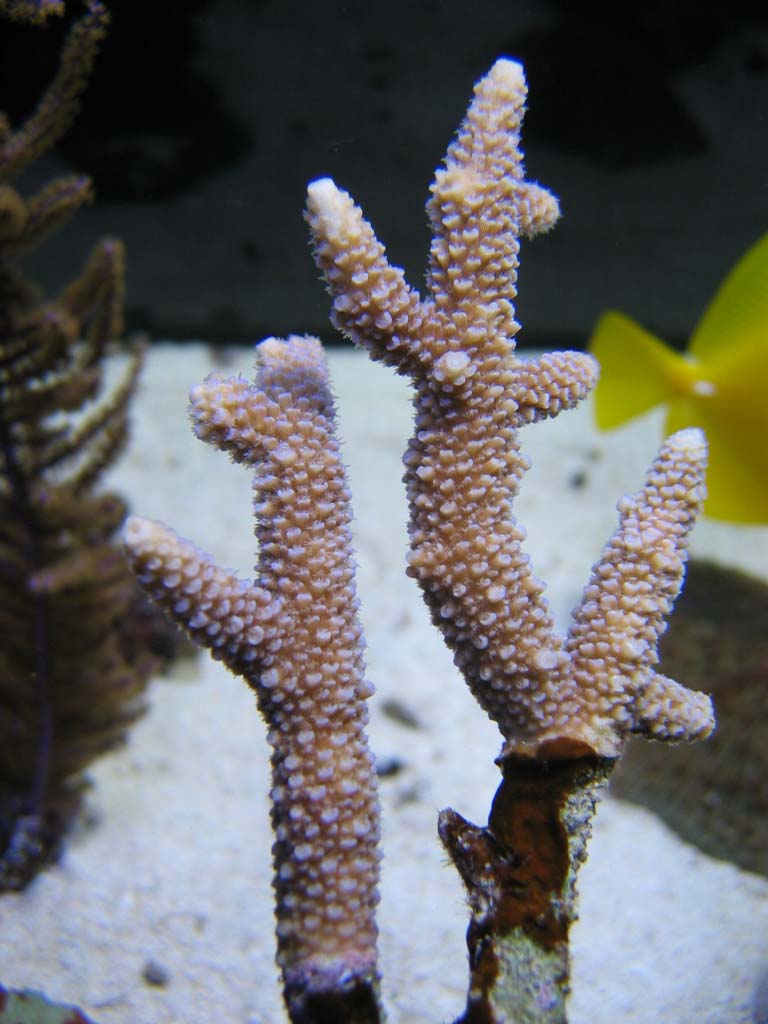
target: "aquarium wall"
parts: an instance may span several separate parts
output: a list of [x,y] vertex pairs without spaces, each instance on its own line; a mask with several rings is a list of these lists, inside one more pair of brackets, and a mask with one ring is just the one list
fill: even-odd
[[[564,218],[553,236],[526,249],[519,313],[525,345],[582,347],[598,315],[607,308],[620,308],[666,339],[683,346],[716,285],[768,223],[768,14],[738,1],[703,14],[699,4],[497,3],[421,2],[305,4],[296,0],[205,0],[159,7],[112,0],[113,23],[78,122],[54,155],[34,169],[41,181],[69,167],[95,175],[97,201],[35,258],[30,274],[52,284],[65,281],[72,265],[105,230],[124,239],[128,250],[127,325],[156,337],[246,343],[268,334],[307,330],[330,340],[326,299],[306,250],[306,229],[301,216],[307,181],[330,174],[362,203],[394,261],[404,265],[412,281],[421,281],[429,237],[423,210],[425,186],[462,114],[470,87],[500,54],[524,60],[532,93],[524,137],[529,178],[545,181],[561,200]],[[0,86],[4,106],[14,119],[24,117],[47,82],[62,36],[53,24],[45,31],[4,26],[0,46]]]

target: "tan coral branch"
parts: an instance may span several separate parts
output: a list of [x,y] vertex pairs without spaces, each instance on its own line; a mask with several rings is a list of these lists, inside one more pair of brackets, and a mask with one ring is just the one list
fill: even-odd
[[[474,99],[432,187],[428,210],[433,229],[427,297],[421,300],[407,285],[402,271],[387,264],[383,247],[351,198],[326,178],[309,186],[307,213],[317,259],[333,297],[335,324],[374,357],[413,377],[415,432],[405,457],[411,545],[408,573],[418,579],[428,605],[475,697],[503,732],[506,754],[542,756],[616,755],[629,731],[676,739],[704,737],[714,726],[709,699],[648,675],[663,621],[682,576],[685,537],[701,501],[704,454],[702,441],[681,435],[667,442],[632,512],[627,504],[621,529],[606,552],[602,569],[620,590],[642,585],[637,576],[645,571],[650,591],[621,622],[624,640],[616,639],[617,624],[592,614],[593,599],[587,596],[569,637],[556,635],[540,581],[534,576],[511,505],[529,461],[520,451],[519,428],[577,405],[596,382],[597,364],[583,353],[559,352],[526,362],[516,356],[514,307],[520,239],[548,229],[558,216],[558,201],[539,186],[525,181],[519,137],[527,89],[520,64],[501,59],[476,86]],[[626,558],[635,518],[645,523],[642,559]],[[643,648],[643,671],[628,657],[635,644]]]
[[362,634],[357,612],[351,544],[349,495],[335,430],[333,406],[322,348],[316,339],[290,338],[285,342],[270,338],[257,347],[259,359],[255,383],[213,376],[191,393],[191,414],[196,434],[255,469],[258,563],[255,581],[242,581],[160,524],[129,518],[124,536],[130,559],[144,586],[194,637],[250,684],[267,721],[272,749],[275,889],[277,902],[278,958],[293,1021],[323,1019],[315,1004],[340,1011],[336,996],[364,1009],[360,1021],[378,1019],[375,905],[377,901],[379,819],[374,767],[365,734],[367,697],[373,692],[364,675]]
[[603,552],[583,596],[568,637],[572,676],[577,684],[580,715],[596,749],[609,755],[612,736],[618,753],[618,741],[630,731],[656,739],[693,740],[707,737],[715,726],[710,699],[656,673],[654,667],[658,661],[658,643],[666,627],[666,619],[682,586],[688,536],[703,502],[707,450],[703,433],[696,429],[681,430],[667,439],[650,469],[642,492],[619,501],[620,525]]

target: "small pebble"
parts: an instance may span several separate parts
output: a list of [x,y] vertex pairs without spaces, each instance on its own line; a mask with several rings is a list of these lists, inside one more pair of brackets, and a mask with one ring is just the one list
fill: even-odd
[[376,773],[379,778],[390,778],[400,774],[405,767],[405,762],[400,758],[393,756],[378,758],[376,762]]
[[413,729],[418,730],[422,728],[422,724],[418,717],[404,704],[400,701],[393,698],[382,701],[381,706],[381,710],[386,716],[400,724]]
[[149,959],[145,963],[142,969],[142,979],[149,985],[157,987],[166,987],[170,981],[170,973],[164,966],[155,960]]

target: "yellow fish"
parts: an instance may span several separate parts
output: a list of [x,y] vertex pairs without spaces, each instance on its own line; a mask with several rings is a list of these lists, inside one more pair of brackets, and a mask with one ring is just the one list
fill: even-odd
[[709,446],[708,495],[703,511],[713,518],[742,523],[768,523],[768,233],[746,252],[724,279],[698,323],[685,354],[678,353],[622,313],[608,311],[600,317],[588,346],[602,367],[596,393],[597,427],[608,430],[659,405],[667,405],[666,434],[694,425],[705,430]]

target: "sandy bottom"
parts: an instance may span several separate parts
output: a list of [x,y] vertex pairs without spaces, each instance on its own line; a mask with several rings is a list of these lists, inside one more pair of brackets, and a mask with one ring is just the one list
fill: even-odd
[[[264,1024],[284,1020],[273,955],[265,730],[247,688],[206,656],[180,665],[150,690],[150,712],[133,732],[128,746],[94,766],[89,821],[72,840],[61,864],[45,873],[27,892],[0,900],[0,982],[43,989],[49,996],[78,1004],[102,1024]],[[447,805],[483,823],[497,782],[498,735],[462,685],[415,589],[402,572],[406,543],[400,462],[411,414],[404,382],[356,353],[330,356],[356,510],[360,592],[369,647],[369,674],[379,691],[372,703],[371,741],[378,757],[396,771],[382,779],[384,866],[380,923],[385,999],[392,1024],[450,1021],[463,1007],[466,977],[465,912],[461,887],[436,838],[436,811]],[[767,1019],[758,1004],[768,976],[768,881],[702,855],[685,844],[647,812],[606,797],[598,815],[588,863],[580,875],[581,919],[573,932],[572,1024],[753,1024]],[[211,359],[205,346],[154,348],[136,407],[134,445],[111,482],[132,498],[134,510],[163,520],[245,575],[254,561],[248,473],[193,439],[186,422],[186,392],[212,369],[250,373],[250,357],[240,350]],[[523,440],[534,461],[517,507],[538,575],[547,580],[556,615],[563,624],[615,522],[615,501],[638,486],[659,439],[659,420],[651,418],[612,435],[597,435],[587,407],[530,429]],[[693,551],[768,576],[768,530],[725,527],[705,522],[697,532]],[[392,701],[407,712],[408,723],[391,713]],[[151,984],[153,974],[164,973],[165,985]]]

